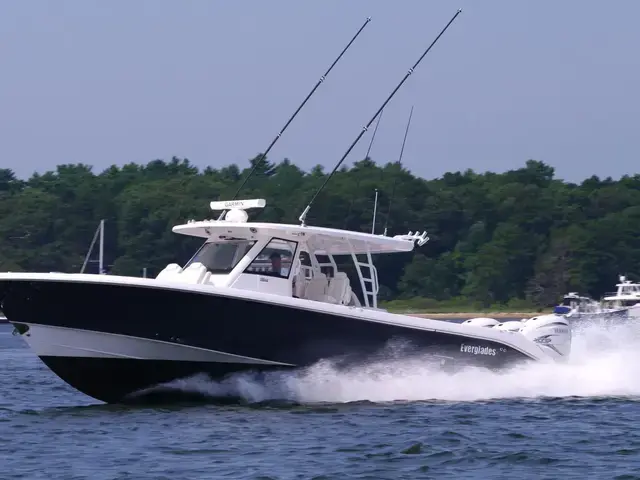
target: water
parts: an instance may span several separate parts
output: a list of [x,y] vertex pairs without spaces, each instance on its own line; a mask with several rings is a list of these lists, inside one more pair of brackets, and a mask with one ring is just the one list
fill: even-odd
[[328,364],[320,364],[299,376],[288,375],[271,376],[263,386],[244,376],[220,386],[196,377],[183,382],[183,388],[218,394],[222,392],[238,394],[245,400],[235,404],[187,404],[159,407],[128,407],[103,405],[73,390],[48,371],[6,324],[0,327],[0,479],[13,479],[325,479],[476,478],[481,479],[640,478],[640,328],[622,327],[606,330],[592,326],[575,333],[573,363],[560,366],[533,365],[502,375],[470,370],[452,376],[428,370],[420,363],[373,365],[364,370],[337,375]]

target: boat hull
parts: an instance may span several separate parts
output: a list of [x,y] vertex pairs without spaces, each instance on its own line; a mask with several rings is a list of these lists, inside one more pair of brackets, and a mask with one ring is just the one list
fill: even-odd
[[121,402],[140,391],[164,383],[202,373],[217,381],[237,372],[264,371],[305,367],[325,359],[334,360],[338,368],[391,359],[428,356],[453,359],[459,364],[497,368],[533,358],[522,351],[498,341],[464,336],[459,325],[442,326],[450,332],[363,318],[363,309],[342,308],[340,313],[324,311],[317,302],[298,301],[297,305],[275,303],[273,296],[270,301],[169,287],[155,288],[151,282],[141,284],[70,280],[52,279],[0,279],[0,296],[3,312],[43,362],[62,379],[76,389],[96,399],[110,403]]

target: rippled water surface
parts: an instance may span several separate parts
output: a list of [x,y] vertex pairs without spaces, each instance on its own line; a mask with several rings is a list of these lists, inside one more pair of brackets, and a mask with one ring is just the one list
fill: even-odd
[[72,390],[46,369],[7,325],[0,325],[0,479],[18,479],[359,479],[480,478],[485,479],[640,478],[640,330],[627,327],[604,331],[597,326],[575,333],[573,361],[567,366],[530,366],[501,375],[471,369],[452,376],[430,370],[419,363],[371,366],[367,369],[338,375],[326,364],[319,364],[300,375],[274,377],[259,385],[246,376],[220,386],[197,378],[184,381],[183,388],[206,393],[233,392],[246,400],[239,404],[187,404],[159,407],[108,407]]

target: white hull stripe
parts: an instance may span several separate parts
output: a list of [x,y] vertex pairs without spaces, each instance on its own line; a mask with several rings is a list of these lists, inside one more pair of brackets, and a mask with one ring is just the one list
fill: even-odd
[[292,364],[265,360],[175,343],[152,339],[109,333],[37,324],[27,324],[29,328],[28,333],[21,336],[38,356],[53,356],[132,359],[229,363],[282,366],[296,366]]

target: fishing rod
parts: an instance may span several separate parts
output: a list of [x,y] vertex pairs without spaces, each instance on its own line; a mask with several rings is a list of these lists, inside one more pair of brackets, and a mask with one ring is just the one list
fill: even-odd
[[305,221],[312,204],[320,193],[361,138],[382,111],[419,64],[426,55],[458,16],[462,10],[458,9],[456,13],[429,46],[422,54],[416,62],[408,71],[404,77],[391,93],[369,122],[365,125],[360,133],[353,142],[331,172],[319,189],[315,193],[299,218],[302,226],[305,226]]
[[[401,166],[402,159],[407,137],[409,129],[411,123],[412,115],[414,107],[412,105],[410,112],[404,135],[400,153],[399,158],[397,164]],[[397,175],[396,175],[393,182],[391,195],[389,201],[388,209],[386,217],[383,234],[385,237],[387,233],[388,221],[390,216],[391,208],[392,203],[395,191],[397,180]]]
[[[365,21],[350,41],[326,71],[320,78],[316,84],[304,100],[298,107],[264,152],[256,162],[251,170],[239,187],[231,200],[235,200],[241,190],[262,162],[278,140],[307,102],[323,82],[334,67],[371,20],[371,17],[367,17]],[[218,219],[221,220],[226,212],[223,210]]]

